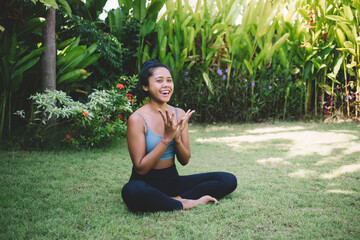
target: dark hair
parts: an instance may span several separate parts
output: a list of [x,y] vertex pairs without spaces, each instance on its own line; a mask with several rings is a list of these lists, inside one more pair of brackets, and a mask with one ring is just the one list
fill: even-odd
[[150,59],[144,63],[142,68],[139,74],[140,85],[143,86],[148,86],[149,84],[149,77],[151,77],[152,76],[155,69],[160,67],[164,67],[165,68],[170,72],[172,78],[173,76],[173,74],[170,68],[166,65],[157,61],[156,59]]

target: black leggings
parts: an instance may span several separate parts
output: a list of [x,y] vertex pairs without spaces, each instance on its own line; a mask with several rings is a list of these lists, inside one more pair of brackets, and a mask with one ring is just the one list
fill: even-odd
[[205,195],[209,195],[218,199],[219,199],[229,194],[235,190],[237,186],[237,179],[233,174],[224,172],[218,172],[204,173],[186,176],[179,176],[175,164],[170,167],[163,169],[153,169],[145,175],[140,175],[133,170],[129,182],[125,184],[122,190],[122,196],[125,203],[131,211],[169,211],[183,209],[182,203],[180,201],[170,198],[178,196],[185,199],[197,199]]

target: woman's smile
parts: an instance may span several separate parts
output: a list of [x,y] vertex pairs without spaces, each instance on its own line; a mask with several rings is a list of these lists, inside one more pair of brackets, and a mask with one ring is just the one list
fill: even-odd
[[164,96],[169,96],[171,92],[171,90],[167,89],[165,90],[160,90],[160,93]]

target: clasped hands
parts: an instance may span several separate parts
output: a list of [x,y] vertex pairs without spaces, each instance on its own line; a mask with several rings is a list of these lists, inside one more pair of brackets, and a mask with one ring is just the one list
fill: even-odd
[[158,109],[163,119],[164,123],[164,137],[169,139],[171,141],[173,138],[175,142],[179,142],[180,141],[180,137],[186,125],[186,124],[191,116],[195,111],[190,109],[186,112],[183,118],[178,122],[176,121],[175,112],[175,110],[171,115],[167,109],[165,110],[165,114],[162,110]]

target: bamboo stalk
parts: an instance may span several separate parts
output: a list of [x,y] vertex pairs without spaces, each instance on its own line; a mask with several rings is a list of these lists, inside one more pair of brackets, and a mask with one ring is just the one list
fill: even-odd
[[12,115],[11,117],[12,113],[11,106],[12,101],[11,97],[12,99],[12,93],[10,90],[9,94],[8,109],[8,134],[10,137],[11,129],[11,123],[12,121],[11,122]]
[[[357,86],[356,99],[356,103],[355,107],[356,111],[355,116],[356,114],[356,118],[358,118],[359,107],[360,103],[360,76],[358,76],[357,79]],[[359,75],[360,73],[360,69],[358,69]]]
[[[321,117],[323,121],[324,111],[324,107],[325,93],[324,88],[322,88],[321,103],[322,108],[321,109]],[[325,86],[326,80],[327,70],[325,67],[325,71],[323,77],[323,86]]]
[[[355,113],[356,118],[358,118],[358,114],[360,101],[360,69],[358,66],[356,70],[356,76],[357,80],[356,87],[356,92],[355,97],[356,95]],[[360,64],[360,55],[359,57],[360,51],[360,44],[357,44],[357,63]]]
[[6,110],[6,106],[8,91],[4,90],[6,91],[3,91],[3,96],[1,104],[1,113],[0,130],[0,138],[2,138],[3,132],[4,127]]
[[318,81],[315,81],[314,92],[314,99],[315,97],[314,102],[314,113],[316,117],[318,114],[318,83],[317,85]]
[[346,66],[346,59],[345,57],[344,66],[344,72],[345,86],[346,98],[347,112],[348,119],[350,116],[350,112],[349,99],[346,97],[349,96],[348,85],[347,81]]
[[335,85],[334,81],[332,81],[331,94],[331,101],[335,102],[334,103],[329,110],[330,110],[330,114],[333,110],[334,109],[336,109],[336,97],[333,95],[335,95],[334,92],[334,85]]
[[307,82],[305,96],[305,115],[308,115],[309,111],[309,109],[311,101],[312,90],[313,86],[312,86],[313,84],[310,78],[309,80],[308,78]]

